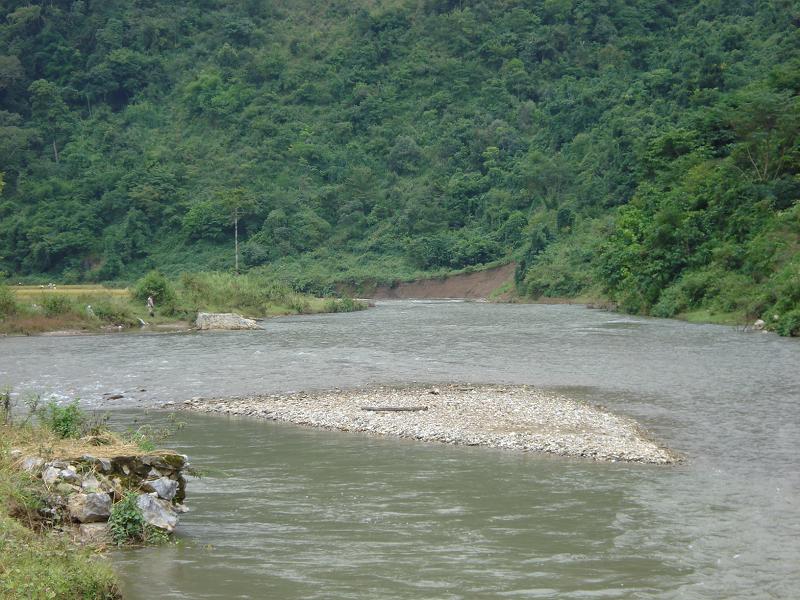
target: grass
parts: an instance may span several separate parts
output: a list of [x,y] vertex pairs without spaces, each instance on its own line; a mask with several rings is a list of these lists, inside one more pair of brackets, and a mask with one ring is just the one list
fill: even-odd
[[45,286],[23,285],[25,286],[8,286],[20,301],[36,301],[44,297],[52,295],[65,295],[70,297],[85,296],[108,298],[122,298],[126,299],[130,296],[127,288],[109,288],[101,285],[91,284],[84,285],[58,285],[52,289]]
[[[299,292],[272,276],[261,273],[250,273],[237,276],[222,272],[183,274],[177,282],[168,281],[159,274],[149,274],[132,288],[109,288],[98,285],[58,285],[53,288],[41,286],[7,286],[0,284],[0,334],[18,334],[27,335],[52,331],[95,331],[137,328],[141,325],[140,320],[155,326],[181,324],[185,321],[193,321],[197,312],[237,312],[249,317],[265,317],[360,310],[366,308],[365,304],[346,299],[319,298]],[[156,314],[151,317],[145,303],[148,293],[141,298],[143,292],[154,280],[164,286],[161,291],[169,290],[168,300],[163,302],[156,293]]]
[[[11,600],[64,598],[91,600],[108,600],[121,598],[118,584],[109,563],[99,554],[103,547],[94,550],[77,544],[72,538],[60,512],[55,517],[39,510],[50,504],[44,500],[51,492],[40,478],[21,469],[21,463],[28,457],[38,457],[46,461],[56,459],[74,462],[87,455],[101,458],[141,455],[144,441],[151,442],[140,429],[124,437],[108,430],[103,417],[97,418],[81,410],[76,402],[61,406],[51,403],[41,406],[36,395],[25,400],[29,411],[26,416],[12,419],[10,389],[0,393],[0,598]],[[168,539],[168,534],[146,524],[136,504],[138,493],[132,488],[112,508],[108,531],[116,544],[139,543],[160,543]],[[156,450],[148,445],[147,454],[174,455],[171,451]]]
[[122,597],[111,567],[102,558],[92,555],[91,551],[79,548],[63,537],[53,533],[39,534],[29,529],[9,516],[0,515],[0,597],[10,600],[29,600],[65,598],[91,600],[108,600]]
[[78,440],[61,440],[54,434],[40,428],[23,425],[0,424],[0,597],[8,600],[70,598],[89,600],[104,600],[122,598],[110,565],[93,551],[76,545],[66,535],[39,527],[37,508],[40,504],[41,484],[30,475],[18,469],[16,463],[17,459],[11,456],[11,449],[23,449],[23,456],[41,453],[61,456],[62,452],[79,455],[87,450],[87,442]]
[[707,309],[698,309],[676,315],[676,318],[690,323],[703,324],[733,325],[742,326],[749,323],[754,319],[748,319],[742,312],[718,312]]

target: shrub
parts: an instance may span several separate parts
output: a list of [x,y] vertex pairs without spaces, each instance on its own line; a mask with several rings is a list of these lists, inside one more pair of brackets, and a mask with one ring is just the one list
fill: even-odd
[[168,316],[175,314],[177,307],[177,298],[175,290],[163,274],[157,271],[152,271],[136,282],[133,293],[134,298],[144,304],[149,296],[152,296],[156,304],[156,308]]
[[137,323],[132,315],[129,307],[115,302],[103,300],[97,301],[92,305],[93,313],[100,319],[110,323],[130,326]]
[[165,542],[169,539],[169,533],[147,524],[137,504],[138,493],[128,491],[120,501],[113,505],[108,522],[109,529],[113,542],[118,545],[142,543],[147,544],[157,544]]
[[346,297],[347,298],[335,299],[330,299],[325,302],[324,306],[324,310],[330,313],[351,312],[363,310],[367,307],[365,303]]
[[14,315],[18,309],[14,293],[4,284],[0,284],[0,318]]
[[657,303],[653,307],[651,311],[652,316],[666,318],[670,318],[686,310],[690,303],[686,293],[682,286],[678,285],[673,285],[662,292]]
[[71,300],[68,296],[61,294],[46,294],[42,296],[41,305],[45,315],[50,317],[63,315],[71,312],[73,308],[73,304]]
[[77,399],[65,406],[60,406],[54,401],[49,402],[38,414],[43,425],[52,431],[62,439],[69,438],[77,438],[81,436],[83,426],[86,421],[86,414],[80,409]]
[[108,521],[108,525],[111,536],[115,544],[122,545],[127,543],[144,542],[146,535],[146,523],[140,509],[137,505],[138,494],[128,491],[120,501],[113,505]]
[[779,319],[776,330],[779,335],[786,336],[800,336],[800,309],[796,309],[782,315]]
[[11,390],[7,388],[0,391],[0,424],[4,424],[6,425],[11,423]]

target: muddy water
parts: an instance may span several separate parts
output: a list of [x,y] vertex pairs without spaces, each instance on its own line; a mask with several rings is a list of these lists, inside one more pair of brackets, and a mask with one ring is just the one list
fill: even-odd
[[[174,440],[206,474],[189,485],[191,513],[182,517],[179,545],[116,554],[115,558],[129,598],[458,598],[531,597],[666,598],[794,597],[800,586],[800,472],[796,460],[800,428],[800,343],[768,335],[744,334],[731,328],[632,318],[567,306],[498,306],[481,304],[396,302],[382,304],[367,313],[280,319],[267,322],[264,332],[8,339],[0,340],[0,381],[58,396],[79,395],[88,403],[121,407],[114,420],[164,419],[163,413],[142,414],[141,407],[194,396],[412,381],[458,381],[530,383],[560,390],[640,419],[664,442],[688,455],[687,464],[673,468],[588,463],[472,448],[459,448],[312,430],[295,426],[192,415]],[[103,393],[122,392],[126,398],[103,403]]]

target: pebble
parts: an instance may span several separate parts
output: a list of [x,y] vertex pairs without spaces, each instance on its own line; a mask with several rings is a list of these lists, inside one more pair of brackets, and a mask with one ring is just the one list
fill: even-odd
[[[427,386],[385,386],[354,390],[337,390],[224,398],[196,399],[183,405],[184,410],[248,416],[342,431],[356,431],[444,443],[546,453],[611,462],[621,461],[656,464],[680,463],[680,456],[652,440],[637,422],[627,417],[612,414],[600,408],[528,386],[458,385],[433,387]],[[422,404],[429,406],[427,411],[363,411],[362,406],[412,407]]]

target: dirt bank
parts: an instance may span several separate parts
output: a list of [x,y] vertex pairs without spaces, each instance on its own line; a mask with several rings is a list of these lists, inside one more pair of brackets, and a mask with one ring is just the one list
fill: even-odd
[[372,296],[375,299],[418,299],[451,298],[485,299],[504,284],[513,281],[515,266],[515,262],[499,267],[477,272],[455,275],[449,277],[417,280],[412,282],[403,282],[393,287],[383,286],[376,288]]

